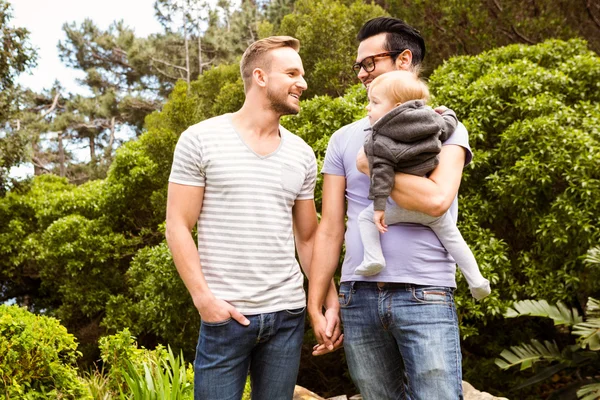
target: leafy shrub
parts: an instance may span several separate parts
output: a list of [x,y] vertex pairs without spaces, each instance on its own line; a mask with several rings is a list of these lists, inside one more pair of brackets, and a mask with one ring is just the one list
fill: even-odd
[[18,399],[22,398],[33,399],[81,399],[86,397],[86,391],[81,381],[77,376],[76,360],[81,355],[77,350],[77,344],[74,338],[56,319],[44,316],[36,315],[16,306],[0,305],[0,399]]

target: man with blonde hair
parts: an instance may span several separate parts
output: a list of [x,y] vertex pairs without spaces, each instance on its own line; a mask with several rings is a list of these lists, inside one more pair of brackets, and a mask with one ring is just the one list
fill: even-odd
[[[251,379],[253,399],[288,400],[292,398],[299,366],[305,315],[305,297],[302,274],[295,258],[295,247],[305,272],[310,263],[317,220],[313,194],[316,177],[316,161],[312,149],[301,139],[279,125],[280,116],[299,112],[299,98],[307,87],[297,39],[282,36],[263,39],[251,44],[242,57],[241,68],[246,94],[245,101],[240,111],[215,117],[192,126],[182,133],[176,148],[169,183],[166,237],[178,271],[190,294],[202,320],[195,361],[195,398],[205,400],[241,399],[248,373]],[[198,249],[192,237],[192,229],[197,222]],[[335,289],[331,287],[331,302],[336,308]]]

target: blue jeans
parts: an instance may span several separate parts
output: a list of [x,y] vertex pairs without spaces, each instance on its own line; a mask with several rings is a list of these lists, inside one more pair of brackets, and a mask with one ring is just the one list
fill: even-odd
[[301,346],[304,332],[305,308],[247,316],[250,326],[243,326],[233,319],[217,323],[202,323],[194,363],[194,394],[196,400],[241,400],[247,376],[249,371],[252,388],[252,400],[288,400],[292,399],[300,362]]
[[394,283],[358,282],[343,282],[340,287],[339,299],[344,330],[344,346],[351,377],[365,400],[452,400],[463,399],[462,386],[461,355],[457,317],[451,288],[422,286],[409,284]]

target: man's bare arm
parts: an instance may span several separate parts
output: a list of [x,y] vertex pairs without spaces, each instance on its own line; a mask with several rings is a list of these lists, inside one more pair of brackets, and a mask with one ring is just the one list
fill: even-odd
[[250,322],[230,304],[214,297],[207,284],[203,274],[200,260],[196,246],[191,233],[201,211],[204,193],[204,187],[191,186],[169,183],[167,207],[166,238],[179,274],[187,288],[203,321],[216,322],[232,318],[245,326]]
[[292,210],[295,241],[300,264],[306,276],[309,277],[313,248],[318,222],[314,200],[297,200]]
[[[345,177],[325,174],[323,184],[322,217],[316,234],[310,273],[309,288],[308,310],[316,337],[319,345],[312,354],[317,355],[324,354],[341,346],[342,335],[336,341],[335,334],[327,330],[330,328],[328,322],[339,309],[337,298],[331,300],[331,295],[333,282],[332,278],[338,266],[344,236],[345,222]],[[323,317],[322,309],[324,302],[327,310]],[[334,285],[332,294],[337,295]]]
[[394,188],[391,195],[392,199],[399,205],[407,209],[419,211],[432,216],[441,216],[447,211],[455,198],[459,188],[466,155],[466,151],[463,147],[456,145],[448,145],[442,147],[439,157],[440,162],[428,178],[400,173],[396,173]]

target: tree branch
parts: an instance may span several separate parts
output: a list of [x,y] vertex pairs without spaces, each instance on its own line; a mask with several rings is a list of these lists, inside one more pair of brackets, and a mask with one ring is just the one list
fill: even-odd
[[46,115],[47,115],[54,111],[57,106],[59,97],[60,97],[60,93],[57,93],[54,98],[51,106],[50,109],[45,112],[42,116],[42,118],[46,117]]
[[598,27],[599,29],[600,27],[600,20],[593,15],[591,8],[591,0],[587,0],[586,3],[586,8],[591,18]]
[[524,41],[529,44],[535,44],[535,42],[521,34],[522,33],[518,32],[515,26],[511,24],[511,28],[514,33],[520,38]]
[[157,62],[159,62],[167,66],[168,66],[187,72],[187,68],[172,64],[162,60],[156,59],[152,57],[151,60]]

